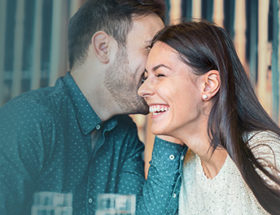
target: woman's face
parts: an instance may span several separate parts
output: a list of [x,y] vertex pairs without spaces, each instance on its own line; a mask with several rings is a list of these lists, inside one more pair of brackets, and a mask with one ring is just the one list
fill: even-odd
[[202,102],[201,95],[200,76],[195,75],[190,67],[180,60],[178,52],[163,42],[156,42],[150,52],[148,58],[146,66],[145,79],[146,79],[138,91],[139,95],[143,97],[149,106],[149,109],[151,113],[152,121],[152,132],[156,134],[163,134],[178,137],[179,132],[183,132],[187,129],[188,133],[193,131],[194,133],[199,127],[199,122],[201,115],[201,108]]

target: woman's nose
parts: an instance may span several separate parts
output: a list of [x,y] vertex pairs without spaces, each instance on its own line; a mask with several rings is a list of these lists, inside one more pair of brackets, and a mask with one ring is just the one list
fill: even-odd
[[154,94],[153,87],[150,81],[148,79],[144,81],[138,90],[138,95],[144,98],[147,98]]

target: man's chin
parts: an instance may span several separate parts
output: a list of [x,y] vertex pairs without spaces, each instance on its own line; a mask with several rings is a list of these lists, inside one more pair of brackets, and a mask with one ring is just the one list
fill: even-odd
[[129,113],[132,114],[141,114],[146,115],[150,112],[149,111],[148,109],[138,109]]
[[145,110],[142,110],[138,111],[139,112],[135,114],[141,114],[145,115],[149,114],[149,109]]
[[137,107],[134,108],[136,109],[129,114],[140,114],[147,115],[149,112],[149,108],[146,104],[140,103],[142,104],[138,104]]

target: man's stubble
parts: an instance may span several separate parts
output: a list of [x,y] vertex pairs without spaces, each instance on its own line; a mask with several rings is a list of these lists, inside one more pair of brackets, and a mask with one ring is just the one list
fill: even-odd
[[137,76],[136,71],[131,71],[129,64],[127,53],[126,49],[124,47],[120,47],[117,52],[115,60],[110,68],[106,71],[105,76],[105,85],[108,90],[112,96],[123,112],[123,114],[148,114],[148,107],[144,99],[137,94],[138,89],[140,85],[140,80],[136,80]]

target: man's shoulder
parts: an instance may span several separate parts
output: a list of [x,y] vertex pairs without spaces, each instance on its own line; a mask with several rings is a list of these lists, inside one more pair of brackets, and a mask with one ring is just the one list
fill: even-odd
[[130,129],[132,130],[137,128],[135,123],[129,115],[119,115],[114,118],[118,121],[118,126],[116,126],[120,129],[126,129],[130,130]]
[[[144,146],[142,142],[140,140],[138,134],[138,130],[136,125],[132,118],[128,115],[122,115],[114,117],[118,120],[117,126],[113,129],[112,135],[119,140],[118,143],[120,145],[128,150],[125,152],[129,153],[128,151],[132,152],[139,151],[137,152],[142,153]],[[124,150],[124,148],[121,149]]]
[[27,118],[31,118],[39,120],[39,119],[49,117],[56,112],[58,105],[63,107],[62,103],[64,103],[67,98],[63,90],[56,87],[45,87],[47,88],[42,88],[24,93],[11,100],[4,105],[0,109],[0,117],[11,118],[11,116],[16,118],[21,119],[25,117]]
[[117,120],[117,126],[113,129],[113,133],[120,137],[125,138],[133,139],[138,138],[137,127],[135,123],[130,116],[126,115],[117,115],[119,116],[115,116],[114,119]]

